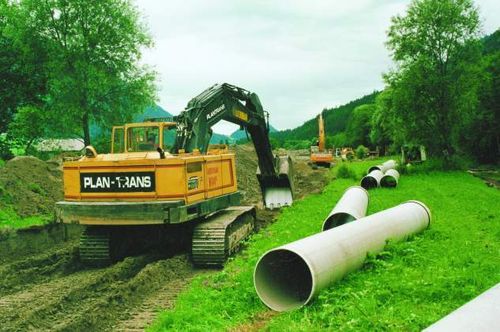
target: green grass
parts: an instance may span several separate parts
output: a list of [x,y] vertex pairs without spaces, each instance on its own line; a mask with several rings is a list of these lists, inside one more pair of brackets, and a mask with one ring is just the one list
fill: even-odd
[[[359,331],[388,330],[421,330],[500,281],[500,213],[498,207],[500,192],[496,189],[487,187],[481,180],[466,173],[456,171],[420,173],[402,176],[397,189],[378,189],[370,191],[369,214],[391,207],[411,199],[422,200],[431,210],[433,218],[430,228],[410,241],[390,245],[383,254],[369,260],[362,269],[349,275],[322,292],[310,305],[292,312],[273,315],[265,314],[270,311],[261,303],[254,290],[252,277],[254,267],[259,257],[267,250],[318,232],[325,217],[346,188],[359,182],[353,179],[338,179],[329,184],[321,194],[311,195],[282,211],[276,222],[252,237],[248,242],[246,249],[229,262],[221,272],[198,277],[178,299],[174,310],[162,312],[150,330],[155,331],[170,330],[197,331],[237,329],[242,324],[253,324],[267,330],[286,331],[346,330]],[[377,161],[349,163],[359,179],[369,165],[375,165]]]
[[35,216],[23,218],[18,215],[10,206],[4,207],[6,206],[0,206],[0,228],[23,228],[35,225],[41,225],[49,223],[52,219],[51,216],[45,215]]

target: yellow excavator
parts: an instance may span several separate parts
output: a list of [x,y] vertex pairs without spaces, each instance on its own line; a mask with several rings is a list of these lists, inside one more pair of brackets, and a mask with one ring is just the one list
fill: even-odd
[[181,245],[182,239],[187,239],[191,246],[192,260],[196,265],[222,265],[230,255],[238,249],[240,242],[254,230],[255,210],[254,206],[240,206],[240,195],[238,191],[234,153],[230,152],[226,145],[209,146],[213,125],[223,120],[238,124],[249,133],[255,147],[258,160],[257,176],[265,206],[270,209],[291,205],[293,200],[293,171],[290,156],[274,156],[270,145],[268,118],[256,94],[226,83],[212,86],[190,101],[185,109],[172,122],[162,119],[141,123],[134,123],[112,128],[111,154],[98,154],[92,146],[86,146],[84,156],[77,160],[65,162],[63,166],[64,186],[64,201],[56,202],[56,214],[58,222],[84,225],[85,229],[80,239],[79,253],[81,261],[93,265],[106,265],[118,260],[151,243]]
[[318,117],[318,125],[319,131],[318,136],[318,140],[316,145],[311,146],[310,151],[310,163],[313,168],[316,169],[320,166],[330,168],[333,161],[333,155],[331,151],[325,149],[325,138],[324,123],[323,118],[321,112]]

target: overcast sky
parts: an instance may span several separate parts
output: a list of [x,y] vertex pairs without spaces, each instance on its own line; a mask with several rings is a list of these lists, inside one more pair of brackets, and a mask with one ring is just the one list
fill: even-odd
[[[381,75],[391,67],[389,53],[384,44],[391,17],[404,12],[410,1],[396,0],[303,1],[227,0],[196,1],[192,0],[137,0],[136,2],[153,37],[155,46],[143,52],[143,62],[153,67],[159,74],[159,104],[172,114],[178,114],[186,105],[189,100],[213,84],[227,82],[257,93],[265,109],[270,113],[271,123],[279,129],[293,128],[316,115],[324,108],[338,106],[384,87]],[[500,27],[500,6],[498,0],[475,0],[480,7],[484,33],[491,33]],[[216,132],[229,134],[236,128],[226,124],[216,126]]]

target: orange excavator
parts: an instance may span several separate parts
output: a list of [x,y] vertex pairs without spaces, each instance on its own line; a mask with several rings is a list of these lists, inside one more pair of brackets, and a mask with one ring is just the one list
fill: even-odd
[[156,120],[113,127],[111,154],[98,154],[92,146],[86,147],[84,156],[77,160],[64,162],[64,200],[56,203],[56,215],[59,222],[77,224],[86,227],[80,239],[79,256],[82,263],[99,266],[107,265],[151,246],[177,248],[190,245],[192,261],[197,265],[222,265],[230,255],[237,251],[241,242],[253,231],[256,212],[254,206],[241,206],[236,174],[235,155],[225,145],[209,146],[213,125],[223,120],[239,125],[249,132],[255,147],[258,160],[257,178],[260,186],[264,205],[271,210],[291,205],[293,201],[293,167],[289,156],[274,155],[269,140],[269,126],[266,113],[256,94],[226,83],[212,86],[191,100],[183,111],[172,121]]
[[324,123],[323,119],[322,114],[319,114],[318,119],[319,134],[318,137],[317,145],[311,146],[310,151],[310,163],[315,170],[320,166],[329,168],[334,161],[332,151],[325,149],[325,138]]

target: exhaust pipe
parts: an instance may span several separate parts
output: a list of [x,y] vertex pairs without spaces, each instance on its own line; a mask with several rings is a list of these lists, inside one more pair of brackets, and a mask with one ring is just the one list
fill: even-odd
[[395,169],[388,169],[383,176],[380,181],[380,185],[383,187],[396,187],[400,176],[399,172]]
[[372,172],[374,170],[379,170],[383,173],[385,173],[387,170],[396,168],[397,164],[396,161],[392,160],[388,160],[381,165],[378,165],[370,167],[368,171],[368,174]]
[[400,241],[413,234],[419,233],[429,226],[431,218],[430,211],[423,203],[416,201],[409,201],[397,206],[330,230],[325,231],[268,251],[258,261],[254,271],[254,285],[257,293],[262,302],[271,309],[277,311],[286,311],[299,308],[306,304],[324,288],[341,279],[346,275],[362,266],[368,253],[375,254],[383,250],[388,240]]
[[323,223],[323,231],[330,229],[355,220],[365,217],[369,200],[368,192],[363,188],[359,186],[352,186],[347,189]]
[[437,332],[456,331],[460,332],[473,331],[498,331],[500,324],[500,282],[494,286],[464,305],[454,311],[435,323],[423,330],[423,332]]
[[367,190],[373,188],[379,187],[380,185],[380,181],[384,175],[381,171],[377,169],[372,171],[361,180],[361,187],[362,187]]

